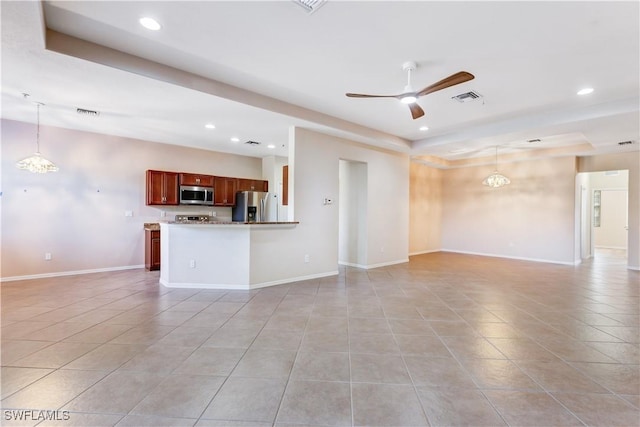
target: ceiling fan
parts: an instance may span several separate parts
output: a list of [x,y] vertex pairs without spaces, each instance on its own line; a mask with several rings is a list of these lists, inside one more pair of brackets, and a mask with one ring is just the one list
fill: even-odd
[[395,98],[408,105],[412,115],[413,119],[421,118],[424,114],[424,110],[417,104],[417,99],[422,96],[474,79],[473,75],[465,71],[458,72],[418,91],[414,91],[411,85],[411,72],[417,68],[417,64],[413,61],[407,61],[402,66],[403,71],[407,71],[408,79],[405,87],[403,93],[395,95],[374,95],[366,94],[346,93],[346,97],[361,98]]

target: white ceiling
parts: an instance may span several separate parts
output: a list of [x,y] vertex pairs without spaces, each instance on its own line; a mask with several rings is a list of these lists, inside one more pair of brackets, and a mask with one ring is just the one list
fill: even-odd
[[[435,156],[450,160],[488,155],[499,143],[501,152],[528,149],[592,145],[594,150],[580,154],[638,150],[640,99],[640,2],[400,2],[392,1],[348,2],[331,0],[312,15],[291,1],[144,1],[138,2],[94,1],[2,2],[2,118],[35,122],[34,100],[45,103],[40,120],[45,124],[261,157],[269,154],[287,155],[289,125],[301,126],[416,155]],[[148,60],[137,69],[119,66],[113,58],[102,58],[97,63],[45,49],[45,22],[49,29],[197,75],[224,90],[202,91],[192,83],[170,83],[161,77],[149,78]],[[415,88],[422,88],[462,69],[476,75],[474,80],[419,98],[426,115],[413,121],[407,107],[392,99],[348,99],[344,93],[400,94],[407,80],[401,66],[407,59],[419,63],[411,79]],[[155,17],[164,28],[152,33],[137,24],[141,16]],[[461,104],[450,97],[472,90],[484,96],[478,100]],[[102,112],[98,118],[76,115],[76,106]],[[577,97],[576,92],[587,85],[596,89],[591,95]],[[248,139],[262,142],[258,147],[242,144]],[[616,142],[634,140],[634,145],[619,147]],[[213,131],[203,127],[208,121],[217,125]],[[537,137],[543,141],[537,145],[526,142]],[[229,141],[235,135],[240,143]],[[32,94],[26,101],[23,92]]]

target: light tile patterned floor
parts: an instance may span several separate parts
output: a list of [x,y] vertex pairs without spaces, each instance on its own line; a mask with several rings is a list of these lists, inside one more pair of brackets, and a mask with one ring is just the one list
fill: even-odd
[[[640,425],[639,272],[627,270],[619,252],[599,252],[595,259],[575,267],[442,253],[412,257],[410,263],[367,271],[345,268],[339,276],[247,292],[166,289],[158,285],[158,273],[139,270],[2,283],[2,425],[39,426],[295,426],[537,425]],[[21,409],[69,411],[67,421],[9,420]]]

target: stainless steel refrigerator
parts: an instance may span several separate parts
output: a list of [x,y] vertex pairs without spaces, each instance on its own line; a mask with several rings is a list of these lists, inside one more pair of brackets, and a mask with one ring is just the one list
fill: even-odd
[[278,222],[278,211],[277,194],[268,192],[243,191],[236,193],[236,203],[232,210],[232,220],[239,222]]

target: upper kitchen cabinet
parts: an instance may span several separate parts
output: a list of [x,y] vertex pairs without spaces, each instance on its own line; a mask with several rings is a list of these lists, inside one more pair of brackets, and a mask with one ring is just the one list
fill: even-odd
[[235,206],[235,195],[237,188],[238,179],[234,178],[224,177],[214,177],[214,206]]
[[288,165],[284,165],[282,169],[282,180],[283,184],[282,193],[282,205],[287,207],[288,203],[288,172],[289,168]]
[[180,185],[195,186],[210,187],[214,187],[214,177],[209,175],[204,175],[185,173],[180,173]]
[[179,174],[174,172],[170,172],[147,170],[146,175],[146,205],[178,205],[179,200],[178,183],[178,178]]
[[260,180],[244,179],[240,178],[238,181],[238,186],[237,191],[259,191],[264,192],[268,191],[268,181]]

